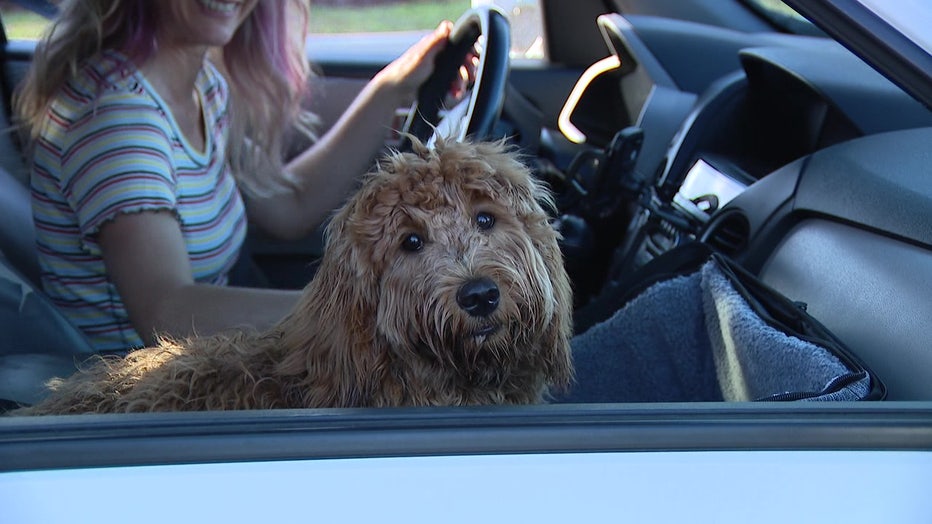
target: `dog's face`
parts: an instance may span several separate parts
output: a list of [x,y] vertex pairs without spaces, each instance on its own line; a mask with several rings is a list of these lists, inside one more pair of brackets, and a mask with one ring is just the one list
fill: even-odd
[[[464,379],[476,385],[496,384],[528,367],[539,366],[550,381],[564,382],[568,377],[567,339],[569,334],[570,291],[555,233],[540,202],[549,197],[519,161],[499,145],[442,143],[435,150],[391,156],[335,218],[328,241],[328,253],[339,257],[354,270],[355,285],[366,290],[366,301],[374,305],[377,335],[404,359],[424,359],[462,374]],[[340,253],[339,244],[352,246],[347,252]]]

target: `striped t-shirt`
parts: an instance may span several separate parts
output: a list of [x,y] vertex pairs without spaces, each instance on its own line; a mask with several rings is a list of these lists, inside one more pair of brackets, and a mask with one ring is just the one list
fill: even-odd
[[90,61],[64,86],[51,105],[35,149],[31,179],[33,208],[43,287],[56,305],[87,335],[97,350],[124,350],[142,345],[142,340],[132,327],[122,300],[108,276],[97,240],[99,227],[119,214],[151,210],[171,210],[179,222],[187,247],[195,281],[223,285],[243,243],[246,231],[244,203],[225,159],[228,89],[220,73],[206,60],[195,85],[203,110],[206,143],[203,151],[196,150],[185,139],[166,104],[132,63],[116,52],[105,52]]

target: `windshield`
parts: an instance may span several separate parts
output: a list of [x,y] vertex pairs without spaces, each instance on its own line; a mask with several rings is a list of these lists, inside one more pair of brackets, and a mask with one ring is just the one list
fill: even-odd
[[[932,10],[927,0],[856,0],[925,51],[932,54],[932,37],[927,29],[932,26]],[[800,34],[821,34],[819,30],[803,16],[780,0],[744,0],[747,4],[777,27],[789,32]]]
[[798,34],[824,36],[824,34],[810,22],[796,11],[779,0],[745,0],[748,5],[775,26],[787,32]]
[[927,0],[898,0],[894,2],[887,0],[859,0],[859,2],[888,23],[898,31],[929,53],[932,53],[932,38],[929,34],[929,29],[932,25],[932,11]]

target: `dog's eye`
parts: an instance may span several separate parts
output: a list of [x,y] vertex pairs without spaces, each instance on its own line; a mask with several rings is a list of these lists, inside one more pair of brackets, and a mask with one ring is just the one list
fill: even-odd
[[423,248],[424,242],[422,238],[418,234],[410,233],[403,238],[401,244],[402,249],[409,252],[415,252],[419,251]]
[[495,218],[492,214],[485,212],[479,212],[476,217],[476,222],[480,230],[489,230],[494,226],[495,222]]

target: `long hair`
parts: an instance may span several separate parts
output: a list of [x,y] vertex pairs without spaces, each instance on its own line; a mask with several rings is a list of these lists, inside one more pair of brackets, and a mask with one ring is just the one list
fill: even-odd
[[[283,185],[282,167],[288,136],[300,135],[313,136],[313,116],[302,109],[310,73],[303,46],[309,8],[306,0],[260,0],[229,42],[219,53],[223,62],[217,64],[229,81],[231,96],[228,159],[241,186],[247,191],[258,192]],[[154,0],[63,0],[59,15],[37,46],[32,65],[23,82],[15,91],[13,100],[16,122],[28,144],[32,144],[40,135],[51,104],[64,84],[77,75],[84,62],[104,50],[118,50],[134,64],[141,65],[159,50],[157,4]]]

